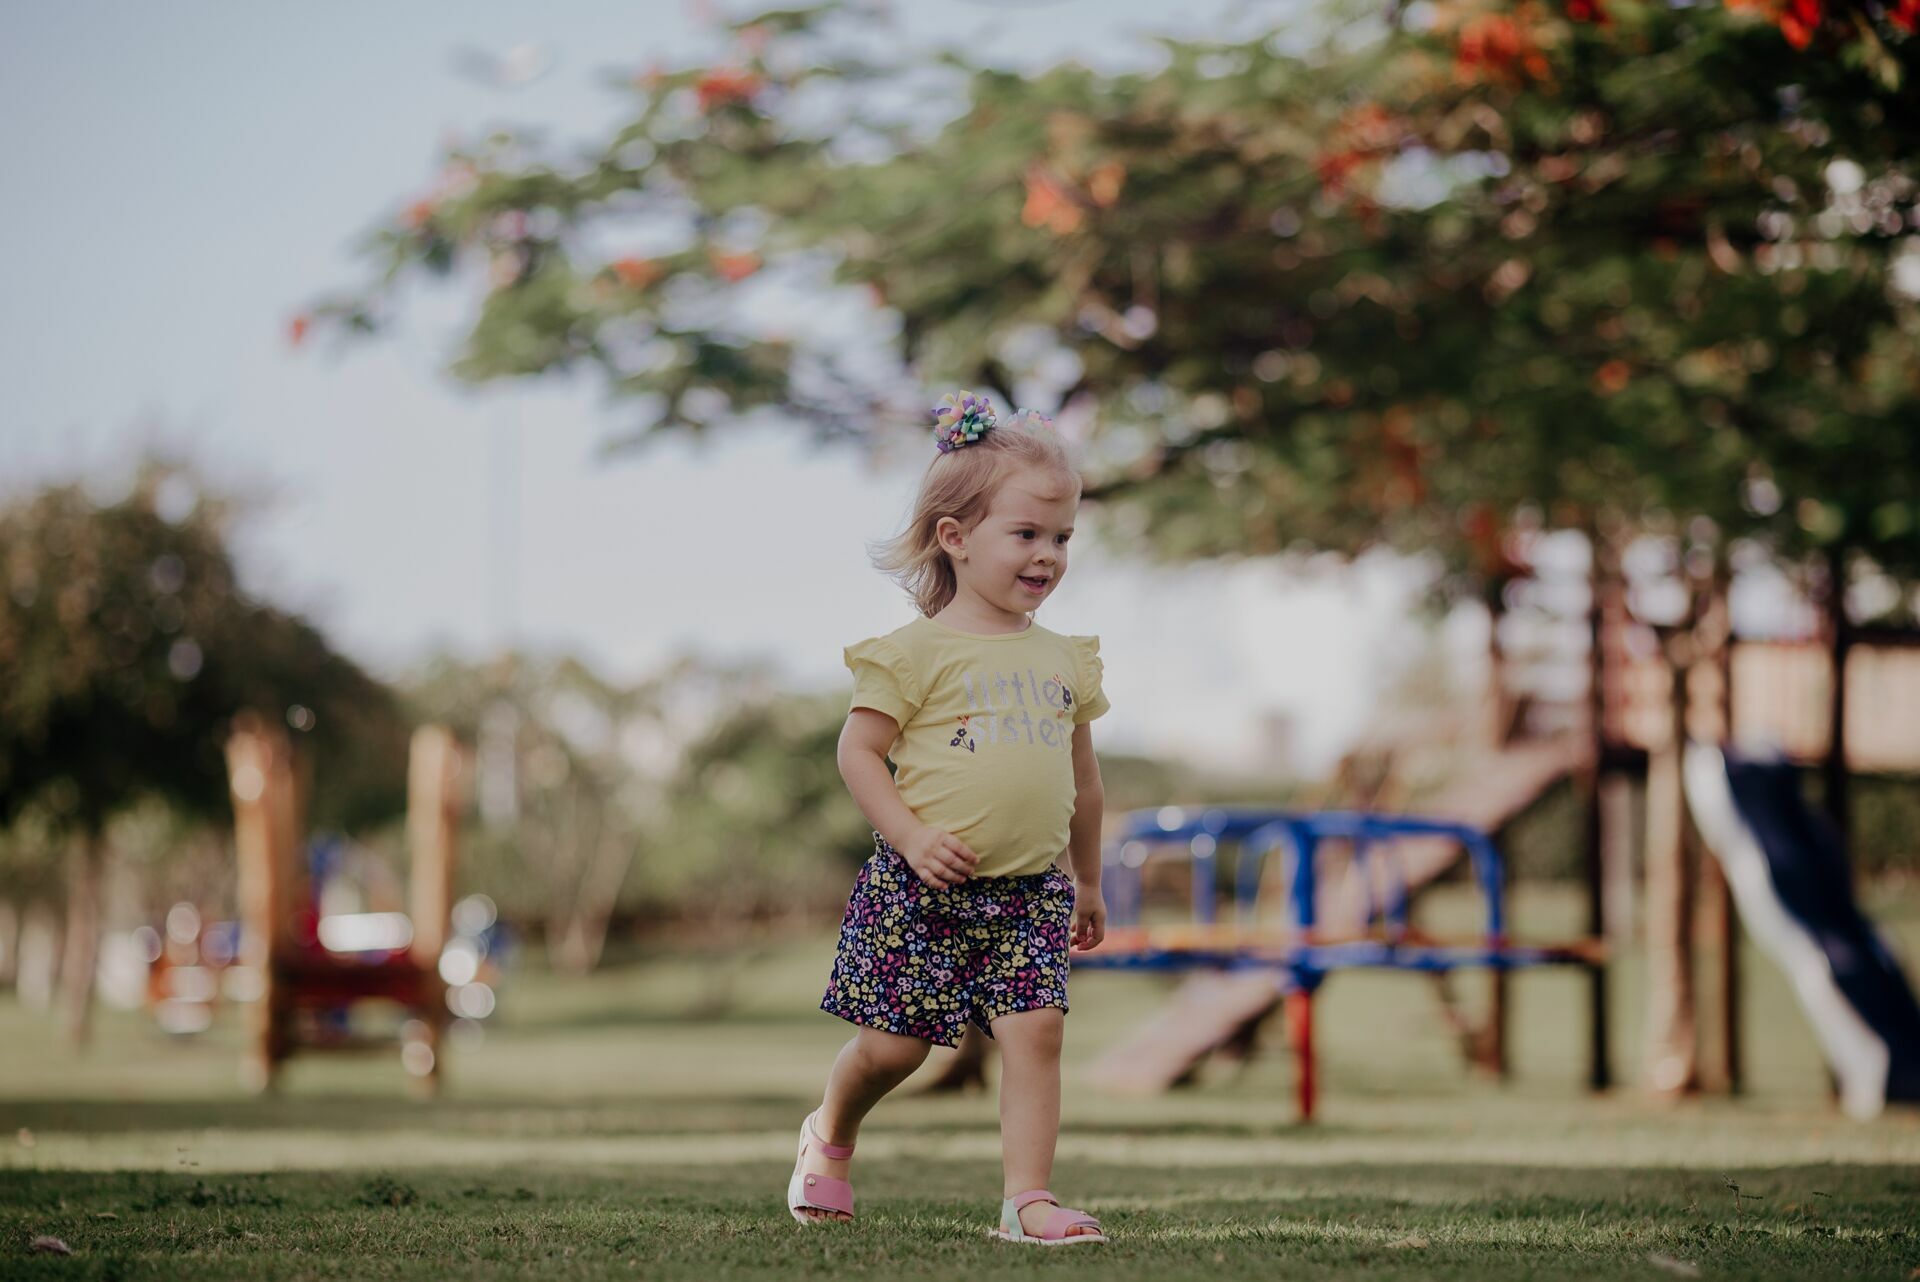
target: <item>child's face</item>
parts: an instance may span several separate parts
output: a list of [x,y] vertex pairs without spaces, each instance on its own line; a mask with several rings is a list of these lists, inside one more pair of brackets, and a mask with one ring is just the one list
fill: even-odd
[[1068,544],[1078,503],[1077,490],[1064,478],[1028,468],[1009,475],[994,496],[985,517],[963,537],[962,556],[954,557],[957,578],[989,603],[1015,613],[1031,612],[1052,593],[1068,570]]

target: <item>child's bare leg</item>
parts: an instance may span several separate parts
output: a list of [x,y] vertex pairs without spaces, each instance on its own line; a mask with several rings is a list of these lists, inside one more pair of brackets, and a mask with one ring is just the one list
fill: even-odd
[[[813,1121],[820,1139],[835,1145],[853,1145],[863,1119],[885,1095],[907,1079],[924,1062],[931,1045],[925,1040],[862,1027],[840,1052],[831,1071],[823,1103]],[[810,1147],[802,1165],[805,1172],[846,1179],[851,1159],[830,1159]],[[804,1207],[803,1212],[814,1218],[845,1218]]]
[[[991,1020],[993,1033],[1001,1048],[1000,1110],[1002,1130],[1004,1199],[1026,1190],[1049,1188],[1060,1122],[1060,1059],[1064,1029],[1064,1011],[1053,1006],[1001,1016]],[[1020,1212],[1026,1231],[1038,1232],[1054,1209],[1047,1203],[1033,1203]],[[1070,1233],[1094,1232],[1084,1226]]]

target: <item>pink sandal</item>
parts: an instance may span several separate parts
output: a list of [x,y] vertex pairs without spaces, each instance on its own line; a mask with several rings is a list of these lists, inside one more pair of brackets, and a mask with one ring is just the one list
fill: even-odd
[[[1001,1225],[989,1231],[991,1235],[1005,1241],[1045,1246],[1103,1243],[1108,1241],[1098,1220],[1085,1212],[1060,1206],[1057,1199],[1048,1190],[1036,1189],[1020,1193],[1004,1201]],[[1038,1234],[1027,1234],[1018,1212],[1029,1204],[1042,1201],[1053,1203],[1055,1208]],[[1095,1230],[1091,1233],[1070,1234],[1069,1229],[1088,1225]]]
[[831,1216],[816,1217],[805,1214],[802,1208],[838,1213],[852,1219],[854,1212],[854,1195],[849,1181],[824,1175],[804,1173],[804,1159],[810,1142],[822,1156],[836,1161],[850,1158],[854,1150],[852,1145],[842,1146],[828,1143],[815,1132],[812,1125],[815,1114],[809,1114],[802,1122],[796,1163],[789,1184],[787,1198],[788,1209],[797,1222],[809,1223],[831,1221]]

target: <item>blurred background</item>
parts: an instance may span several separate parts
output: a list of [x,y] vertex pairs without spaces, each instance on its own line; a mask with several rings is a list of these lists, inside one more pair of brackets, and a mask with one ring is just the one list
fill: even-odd
[[[1322,1041],[1330,1097],[1477,1090],[1461,1024],[1509,1001],[1513,1063],[1553,1114],[1595,1079],[1574,995],[1614,1012],[1599,1076],[1669,1096],[1730,1088],[1818,1116],[1831,1083],[1786,979],[1746,948],[1724,878],[1675,799],[1686,739],[1781,755],[1849,862],[1836,874],[1900,949],[1920,941],[1920,255],[1912,3],[1563,4],[877,0],[791,9],[661,2],[521,7],[12,6],[0,20],[9,276],[0,307],[0,1101],[31,1130],[88,1129],[66,1108],[91,1099],[215,1099],[288,1070],[313,1107],[423,1081],[514,1100],[536,1090],[739,1099],[708,1123],[756,1125],[814,1088],[752,1056],[770,1032],[819,1069],[844,1029],[816,1011],[840,907],[871,840],[833,765],[849,685],[839,648],[911,617],[862,546],[895,532],[927,455],[931,399],[961,386],[1055,415],[1088,477],[1072,572],[1039,621],[1100,638],[1113,711],[1098,724],[1111,832],[1134,810],[1238,804],[1443,812],[1501,837],[1516,934],[1603,940],[1613,982],[1562,971],[1437,1005],[1387,974],[1335,981]],[[1095,972],[1086,982],[1087,1064],[1173,981]],[[1464,864],[1432,870],[1426,921],[1473,931],[1482,912]],[[1696,999],[1768,1051],[1739,1060],[1691,1031]],[[1165,921],[1198,912],[1185,871],[1144,882]],[[1227,1089],[1284,1100],[1290,1071],[1276,1053]],[[362,1061],[294,1057],[319,1045],[380,1048]]]

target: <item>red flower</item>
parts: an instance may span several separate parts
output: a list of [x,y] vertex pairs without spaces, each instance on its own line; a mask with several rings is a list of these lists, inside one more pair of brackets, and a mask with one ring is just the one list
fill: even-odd
[[1082,221],[1082,213],[1064,187],[1050,175],[1042,165],[1036,163],[1029,166],[1025,176],[1026,199],[1021,214],[1022,223],[1030,227],[1045,227],[1058,234],[1068,234],[1077,229]]
[[750,103],[764,85],[761,78],[751,73],[729,69],[720,69],[706,73],[696,84],[696,94],[700,109],[704,114],[728,103]]
[[297,347],[303,342],[309,330],[311,322],[310,317],[303,312],[294,316],[288,324],[288,340],[290,346]]
[[1455,68],[1456,78],[1462,81],[1497,80],[1515,83],[1528,78],[1542,82],[1550,76],[1547,61],[1525,26],[1505,15],[1489,14],[1473,18],[1462,26],[1456,47]]
[[1364,103],[1345,113],[1328,131],[1329,150],[1316,159],[1316,170],[1324,192],[1330,196],[1339,196],[1347,189],[1349,176],[1364,163],[1393,153],[1403,132],[1402,121],[1378,103]]
[[717,272],[730,283],[736,283],[755,274],[761,268],[761,260],[757,255],[750,253],[728,254],[718,252],[710,254],[710,261]]
[[662,269],[652,260],[624,256],[610,264],[610,268],[623,285],[636,289],[644,289],[664,275]]
[[1338,195],[1345,190],[1347,176],[1360,165],[1363,155],[1357,151],[1344,151],[1321,156],[1316,163],[1316,170],[1323,189],[1330,195]]
[[1126,174],[1125,166],[1117,161],[1110,161],[1095,167],[1089,176],[1087,185],[1090,196],[1097,205],[1107,208],[1116,202],[1123,186]]
[[1797,49],[1804,49],[1810,44],[1823,16],[1823,0],[1787,0],[1785,7],[1773,15],[1777,26],[1790,45]]
[[1500,578],[1514,574],[1523,568],[1509,555],[1507,538],[1501,522],[1485,503],[1473,503],[1462,513],[1461,526],[1479,571],[1487,578]]

